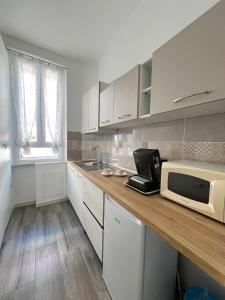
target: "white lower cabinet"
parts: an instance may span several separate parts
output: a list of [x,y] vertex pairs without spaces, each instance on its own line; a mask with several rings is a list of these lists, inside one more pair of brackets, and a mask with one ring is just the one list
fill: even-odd
[[71,166],[68,163],[67,170],[67,189],[68,197],[74,209],[82,224],[83,224],[82,216],[83,216],[82,210],[83,208],[83,187],[82,189],[83,183],[83,176],[78,172]]
[[111,198],[106,195],[105,206],[104,230],[103,277],[110,294],[114,300],[173,300],[175,295],[176,274],[177,264],[177,250],[164,240],[152,230],[143,224],[142,222]]
[[85,204],[84,203],[83,210],[83,225],[86,232],[97,254],[100,260],[102,261],[102,253],[103,233],[103,229],[98,223],[95,218]]
[[103,233],[103,222],[104,200],[104,195],[103,191],[90,181],[86,178],[84,178],[83,185],[83,225],[88,236],[101,261],[102,261],[102,253]]
[[102,254],[103,232],[103,221],[104,199],[104,195],[103,191],[90,181],[79,173],[69,162],[67,168],[67,189],[68,197],[86,232],[100,260],[102,261]]
[[84,196],[83,200],[86,205],[94,216],[101,226],[103,226],[103,209],[104,195],[103,191],[90,181],[88,179],[84,178],[83,185],[83,196]]

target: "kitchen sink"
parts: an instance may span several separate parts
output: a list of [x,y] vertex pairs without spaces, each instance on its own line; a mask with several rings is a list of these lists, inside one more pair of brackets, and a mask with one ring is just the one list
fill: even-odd
[[74,162],[74,164],[78,165],[78,166],[86,171],[101,170],[106,169],[104,168],[108,168],[111,166],[107,163],[97,164],[97,162],[95,161],[81,161],[79,162]]

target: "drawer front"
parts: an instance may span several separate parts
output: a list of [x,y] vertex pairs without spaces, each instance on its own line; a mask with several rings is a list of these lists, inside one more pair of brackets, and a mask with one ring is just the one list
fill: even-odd
[[102,261],[102,250],[103,234],[103,230],[85,205],[84,203],[83,206],[83,225],[86,232],[97,254],[101,261]]
[[83,190],[84,200],[83,198],[84,203],[88,206],[89,209],[96,218],[101,225],[103,225],[103,201],[104,203],[103,191],[101,190],[95,185],[91,182],[89,180],[85,179],[84,181]]

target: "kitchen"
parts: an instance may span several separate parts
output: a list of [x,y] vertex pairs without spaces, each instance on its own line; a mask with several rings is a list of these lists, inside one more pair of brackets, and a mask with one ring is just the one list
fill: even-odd
[[[133,152],[138,149],[158,149],[164,166],[175,168],[171,161],[189,160],[201,163],[199,167],[193,167],[189,175],[194,176],[203,169],[209,183],[216,179],[212,165],[218,166],[218,176],[223,173],[225,140],[224,131],[225,120],[224,83],[224,1],[173,1],[169,3],[148,1],[128,1],[113,2],[70,1],[65,5],[57,3],[54,11],[49,1],[38,19],[41,4],[30,1],[0,1],[1,65],[6,67],[1,69],[1,115],[6,117],[7,105],[11,111],[8,119],[1,117],[1,185],[2,200],[1,221],[0,291],[2,299],[110,299],[110,294],[113,299],[175,299],[201,299],[190,295],[192,287],[199,287],[196,293],[208,291],[208,299],[225,299],[224,244],[224,226],[221,221],[222,208],[210,215],[196,206],[186,208],[161,189],[162,198],[159,193],[146,196],[124,185],[130,175],[137,173]],[[37,93],[29,94],[28,112],[25,123],[22,118],[24,94],[17,82],[21,65],[32,74]],[[112,228],[115,218],[117,224],[127,222],[118,232],[113,232]],[[58,93],[48,93],[48,80],[54,83]],[[214,205],[213,195],[218,191],[210,186],[210,203]],[[32,124],[32,134],[28,136],[28,123]],[[108,163],[99,170],[95,170],[101,162]],[[48,103],[48,97],[57,101],[55,105]],[[65,13],[69,22],[64,24],[60,21],[66,18]],[[164,183],[166,176],[162,176],[160,181]],[[204,169],[202,163],[210,163]],[[60,84],[55,83],[56,75]],[[184,165],[184,173],[189,168]],[[100,11],[95,9],[102,4]],[[78,49],[79,42],[83,48]]]

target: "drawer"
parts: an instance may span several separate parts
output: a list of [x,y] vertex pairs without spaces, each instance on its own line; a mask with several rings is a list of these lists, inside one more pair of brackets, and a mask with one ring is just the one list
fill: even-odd
[[103,207],[104,202],[103,191],[91,182],[89,180],[85,179],[84,181],[83,190],[83,194],[84,198],[83,199],[84,203],[88,206],[89,209],[101,225],[103,226],[103,213],[104,209]]
[[101,226],[98,223],[85,205],[84,203],[83,206],[83,225],[86,232],[97,254],[101,261],[102,261],[102,252],[103,234],[103,230]]

